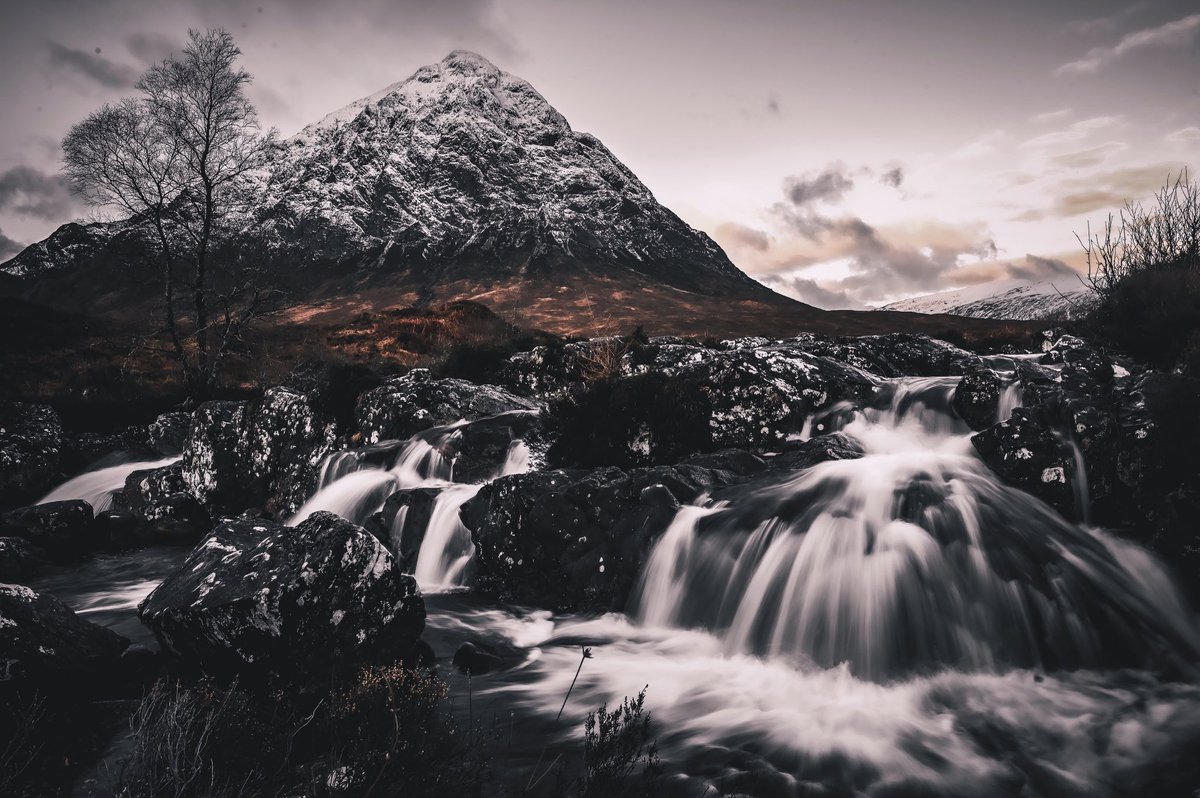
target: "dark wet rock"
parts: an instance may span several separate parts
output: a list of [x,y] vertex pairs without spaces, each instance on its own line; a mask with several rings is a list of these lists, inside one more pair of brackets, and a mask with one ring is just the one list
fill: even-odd
[[374,443],[389,439],[405,439],[432,427],[489,417],[518,410],[532,411],[538,409],[537,404],[498,386],[479,385],[453,378],[435,379],[427,369],[415,369],[363,394],[359,399],[356,412],[357,424],[365,442]]
[[953,404],[955,412],[974,430],[978,431],[992,425],[997,420],[1000,399],[1003,387],[999,376],[980,362],[969,366],[955,390]]
[[318,415],[333,419],[340,432],[349,432],[353,426],[355,410],[358,398],[364,393],[379,386],[384,381],[379,372],[367,365],[335,361],[311,360],[298,363],[282,381],[282,385],[306,396]]
[[461,517],[476,543],[477,584],[503,598],[559,609],[609,610],[622,608],[652,541],[670,524],[680,503],[689,502],[711,487],[733,483],[739,478],[728,472],[693,466],[666,466],[625,471],[613,467],[584,472],[557,470],[504,477],[484,486],[477,495],[462,506]]
[[35,500],[55,486],[61,479],[61,459],[64,442],[64,433],[61,422],[56,412],[48,406],[17,402],[0,402],[0,508]]
[[319,417],[303,395],[286,388],[271,388],[256,402],[207,402],[195,411],[182,456],[182,475],[188,491],[207,507],[226,512],[268,505],[272,511],[284,516],[295,511],[315,488],[319,463],[332,447],[336,431],[332,421]]
[[466,641],[459,646],[452,659],[453,666],[460,671],[473,676],[477,676],[509,669],[521,663],[525,653],[515,648],[501,649],[480,641]]
[[725,449],[718,451],[694,456],[681,461],[680,465],[690,465],[724,471],[740,476],[748,476],[759,472],[767,467],[767,461],[753,453],[740,449]]
[[24,538],[46,551],[54,559],[70,559],[98,548],[102,542],[95,537],[93,509],[86,501],[70,500],[19,508],[0,514],[0,534]]
[[547,447],[540,416],[532,411],[515,411],[468,422],[456,428],[442,446],[443,455],[453,461],[453,482],[474,483],[493,478],[500,473],[518,441],[525,447],[522,453],[537,462]]
[[139,607],[139,616],[150,626],[165,650],[178,661],[214,673],[243,672],[274,675],[318,674],[336,662],[394,661],[410,650],[424,627],[424,604],[413,577],[400,573],[385,547],[360,527],[321,511],[294,528],[243,519],[223,522]]
[[1111,389],[1114,378],[1114,370],[1111,360],[1097,349],[1086,346],[1077,346],[1064,352],[1061,373],[1061,381],[1063,388],[1067,393],[1092,397],[1100,396]]
[[211,529],[212,521],[207,511],[187,489],[183,476],[183,467],[179,462],[163,467],[132,472],[127,478],[119,502],[142,521],[137,537],[143,542],[193,542]]
[[846,460],[862,458],[864,450],[850,438],[840,432],[815,437],[771,458],[767,464],[770,470],[799,471],[830,460]]
[[415,569],[421,546],[435,505],[442,492],[441,488],[414,488],[397,491],[388,497],[380,511],[371,516],[364,524],[364,528],[382,542],[395,558],[396,565],[403,573],[412,573]]
[[1077,516],[1074,486],[1076,477],[1074,457],[1058,432],[1034,412],[1026,408],[1017,408],[1008,420],[983,430],[972,437],[972,443],[984,462],[1007,483],[1038,497],[1069,517]]
[[153,538],[148,534],[145,520],[131,510],[117,508],[96,513],[94,525],[95,535],[104,549],[118,549],[141,545],[152,542]]
[[884,335],[866,336],[854,338],[834,338],[813,334],[805,334],[794,339],[795,344],[810,352],[832,358],[872,374],[887,378],[910,376],[951,376],[964,374],[968,368],[978,362],[978,357],[947,342],[917,334],[896,333]]
[[163,455],[172,455],[182,453],[192,422],[192,414],[184,412],[171,412],[159,416],[147,428],[147,444],[157,453]]
[[41,569],[46,563],[46,555],[42,550],[26,539],[19,537],[0,537],[0,582],[21,582]]
[[111,631],[83,620],[59,600],[18,585],[0,584],[0,688],[32,684],[51,685],[60,690],[63,678],[85,679],[95,683],[103,673],[106,677],[116,665],[128,641]]

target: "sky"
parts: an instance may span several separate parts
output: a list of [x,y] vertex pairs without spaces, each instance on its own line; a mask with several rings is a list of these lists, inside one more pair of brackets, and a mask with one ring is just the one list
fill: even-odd
[[739,267],[775,289],[821,307],[858,307],[1000,279],[1070,278],[1084,265],[1076,237],[1127,202],[1143,200],[1180,169],[1200,170],[1200,4],[1190,0],[963,3],[956,0],[740,0],[444,0],[440,2],[271,0],[5,0],[0,6],[0,259],[86,213],[61,179],[59,142],[70,126],[104,103],[132,93],[139,73],[177,48],[189,28],[221,27],[233,33],[255,82],[250,92],[264,122],[288,136],[331,111],[401,79],[458,47],[473,50],[533,84],[577,129],[596,135],[684,220],[715,237]]

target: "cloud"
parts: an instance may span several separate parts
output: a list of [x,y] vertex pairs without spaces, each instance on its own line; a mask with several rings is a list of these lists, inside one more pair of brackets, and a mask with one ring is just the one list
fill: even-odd
[[1169,143],[1176,144],[1190,144],[1200,142],[1200,127],[1194,126],[1190,126],[1179,129],[1168,134],[1163,139]]
[[1073,110],[1068,108],[1036,114],[1035,116],[1031,117],[1031,121],[1041,124],[1062,121],[1068,118],[1073,114]]
[[154,32],[137,32],[126,37],[125,43],[129,53],[141,62],[147,64],[157,63],[167,58],[180,49],[183,41],[171,36]]
[[762,278],[762,282],[771,288],[813,306],[828,310],[851,309],[855,310],[864,309],[865,305],[852,299],[846,291],[826,288],[816,281],[793,274],[769,275]]
[[1115,126],[1121,122],[1121,116],[1100,116],[1086,119],[1077,122],[1064,129],[1036,136],[1021,143],[1021,147],[1027,149],[1042,149],[1082,141],[1098,131]]
[[1105,172],[1095,173],[1064,180],[1049,188],[1052,199],[1044,209],[1029,209],[1015,217],[1014,221],[1036,221],[1051,217],[1068,218],[1098,211],[1121,207],[1128,201],[1136,201],[1149,195],[1168,182],[1171,175],[1177,173],[1182,169],[1182,165],[1169,163],[1126,167]]
[[1009,264],[1011,276],[1032,280],[1044,279],[1076,274],[1075,270],[1062,260],[1043,257],[1026,253],[1024,266],[1015,263]]
[[880,177],[880,181],[886,185],[899,189],[903,184],[905,177],[904,167],[896,166],[883,173]]
[[785,196],[795,207],[803,207],[816,202],[838,203],[854,186],[854,180],[841,164],[834,164],[818,173],[810,173],[803,176],[791,176],[785,179]]
[[0,261],[5,261],[17,254],[24,249],[23,245],[8,237],[0,229]]
[[99,47],[94,54],[67,47],[51,40],[47,45],[54,65],[77,73],[107,88],[121,89],[132,87],[136,82],[140,73],[132,67],[112,61],[99,55]]
[[960,266],[948,275],[947,288],[957,288],[987,283],[999,280],[1020,279],[1033,281],[1050,280],[1077,276],[1080,272],[1062,259],[1031,254],[1025,254],[1023,261],[1001,260],[991,260]]
[[999,144],[1008,136],[1005,130],[997,129],[985,134],[954,151],[947,158],[952,161],[958,161],[971,160],[995,153]]
[[715,237],[721,240],[724,246],[739,249],[747,249],[759,252],[766,252],[770,246],[770,239],[767,233],[761,230],[733,222],[727,222],[719,225],[714,232]]
[[1114,33],[1124,21],[1150,8],[1153,4],[1144,0],[1120,9],[1110,15],[1084,20],[1076,20],[1068,23],[1068,29],[1073,33],[1086,36],[1091,35]]
[[1127,149],[1127,145],[1121,142],[1113,141],[1077,151],[1064,153],[1052,156],[1047,160],[1054,165],[1070,169],[1081,169],[1098,165],[1109,159],[1111,156]]
[[781,113],[781,107],[778,98],[772,95],[768,100],[766,106],[769,113],[778,117]]
[[1191,44],[1200,30],[1200,14],[1193,14],[1156,27],[1144,29],[1125,35],[1113,46],[1091,48],[1081,59],[1064,64],[1055,71],[1056,76],[1074,76],[1092,74],[1128,54],[1139,50],[1170,47],[1185,47]]
[[74,214],[78,204],[65,179],[61,175],[48,174],[28,166],[16,166],[0,174],[0,210],[5,210],[49,221],[61,221]]

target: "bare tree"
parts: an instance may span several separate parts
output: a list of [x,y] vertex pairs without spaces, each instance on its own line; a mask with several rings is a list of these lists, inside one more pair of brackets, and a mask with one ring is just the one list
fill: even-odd
[[221,364],[242,339],[247,324],[265,310],[273,293],[262,284],[261,260],[252,256],[245,235],[253,199],[247,183],[264,165],[275,140],[274,131],[262,133],[255,109],[244,93],[252,77],[235,63],[240,55],[231,35],[218,29],[205,32],[189,31],[189,41],[182,51],[148,70],[137,85],[139,95],[102,108],[71,129],[63,143],[66,175],[77,193],[93,205],[111,208],[151,230],[161,272],[165,330],[169,351],[178,362],[192,395],[203,396],[215,383]]

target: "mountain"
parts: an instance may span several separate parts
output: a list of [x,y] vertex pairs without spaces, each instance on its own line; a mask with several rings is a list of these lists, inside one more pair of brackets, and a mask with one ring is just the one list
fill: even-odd
[[[529,83],[501,70],[474,52],[457,51],[406,79],[323,117],[280,145],[253,190],[261,200],[244,223],[256,251],[272,267],[291,304],[285,323],[345,324],[362,313],[461,300],[476,301],[525,326],[572,334],[609,332],[641,325],[649,332],[723,336],[752,333],[782,335],[805,329],[832,332],[872,332],[912,326],[901,316],[825,312],[779,295],[739,271],[717,244],[656,201],[651,191],[594,136],[576,131]],[[23,299],[95,315],[143,318],[158,300],[151,270],[143,265],[144,233],[135,223],[68,224],[0,268],[20,281]]]
[[1063,278],[1055,281],[1001,280],[955,290],[906,299],[886,305],[880,310],[935,314],[944,314],[985,319],[1034,321],[1041,320],[1065,320],[1081,317],[1095,302],[1093,293],[1076,278]]

